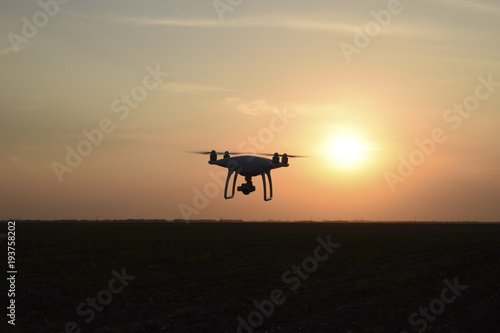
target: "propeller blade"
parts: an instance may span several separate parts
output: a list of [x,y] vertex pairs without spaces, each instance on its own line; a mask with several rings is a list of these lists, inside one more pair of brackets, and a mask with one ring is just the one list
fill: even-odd
[[[297,155],[293,155],[287,154],[288,157],[295,158],[305,157],[309,157],[310,156]],[[274,153],[258,153],[256,154],[267,156],[274,156]],[[278,154],[279,157],[281,157],[284,155],[282,154]]]
[[[211,151],[188,151],[187,153],[199,154],[204,155],[210,155],[211,153]],[[250,152],[227,152],[231,155],[238,155],[249,154],[253,154]],[[216,152],[217,155],[223,155],[225,154],[225,150],[224,152]]]
[[288,155],[288,157],[295,158],[303,158],[308,157],[310,156],[296,155]]
[[[242,155],[244,154],[253,155],[274,156],[274,153],[263,153],[243,152],[229,152],[230,155]],[[204,155],[210,155],[212,151],[188,151],[187,153],[199,154]],[[293,155],[287,154],[288,157],[293,158],[297,158],[308,157],[310,156],[297,155]],[[224,155],[225,151],[223,152],[216,152],[217,155]],[[279,158],[283,156],[283,154],[278,154]]]
[[212,153],[211,152],[197,151],[187,151],[187,153],[198,154],[204,155],[208,155]]

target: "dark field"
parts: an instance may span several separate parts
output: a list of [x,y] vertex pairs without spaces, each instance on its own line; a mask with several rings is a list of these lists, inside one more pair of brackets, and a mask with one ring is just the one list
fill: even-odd
[[[242,332],[417,332],[498,332],[500,328],[500,224],[409,224],[329,223],[107,223],[18,223],[16,231],[16,254],[18,271],[16,290],[17,318],[14,330],[3,314],[0,331],[33,332],[106,332],[235,332],[240,324],[236,318],[240,317],[247,323],[239,327]],[[333,243],[341,243],[338,248],[322,247],[316,238],[327,240],[329,234]]]

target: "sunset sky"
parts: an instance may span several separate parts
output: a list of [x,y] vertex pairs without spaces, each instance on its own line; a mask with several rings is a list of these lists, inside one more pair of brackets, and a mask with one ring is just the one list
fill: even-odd
[[[319,220],[500,220],[500,2],[483,0],[383,1],[265,1],[261,0],[179,1],[56,0],[26,1],[8,0],[0,3],[0,127],[0,219],[117,219],[140,218],[170,219]],[[239,191],[232,200],[224,200],[221,185],[227,170],[207,163],[209,157],[185,152],[214,150],[276,152],[310,156],[290,160],[290,167],[273,171],[274,199],[264,203],[261,177],[254,178],[255,192],[246,197]]]

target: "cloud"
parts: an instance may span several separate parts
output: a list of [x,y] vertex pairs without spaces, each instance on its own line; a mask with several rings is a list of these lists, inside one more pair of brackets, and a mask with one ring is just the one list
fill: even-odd
[[24,45],[17,46],[17,50],[15,50],[13,46],[7,46],[1,49],[0,50],[0,56],[8,55],[14,53],[18,53],[27,46],[26,45],[25,43]]
[[0,56],[7,55],[14,52],[14,49],[10,46],[6,47],[5,47],[0,50]]
[[224,21],[214,20],[190,19],[154,19],[145,17],[137,18],[130,17],[128,18],[116,19],[115,22],[120,23],[126,23],[138,25],[158,25],[184,27],[219,28],[231,28],[254,27],[272,27],[305,30],[340,31],[351,31],[353,26],[341,24],[335,22],[315,20],[306,18],[280,17],[272,17],[244,18],[236,20],[228,20]]
[[223,101],[224,103],[232,105],[236,110],[249,115],[259,115],[269,113],[277,112],[278,108],[270,105],[264,100],[254,100],[250,101],[238,98],[234,98],[225,98]]
[[202,85],[190,83],[180,82],[170,82],[162,85],[161,90],[169,92],[190,94],[210,92],[232,92],[236,90],[223,87],[207,85]]
[[137,26],[164,26],[175,27],[198,28],[212,28],[217,29],[234,28],[257,27],[270,27],[300,30],[323,31],[333,31],[352,32],[353,26],[349,24],[340,23],[333,20],[320,20],[316,18],[279,16],[273,15],[243,18],[222,21],[214,19],[209,19],[191,18],[187,19],[171,18],[153,18],[145,16],[139,17],[114,17],[94,16],[71,12],[70,14],[80,18],[92,20],[101,20],[116,24],[129,24]]
[[465,9],[473,9],[478,11],[485,12],[491,14],[500,14],[500,7],[492,4],[493,3],[488,3],[469,0],[441,0],[442,2],[451,4],[457,6],[459,6]]
[[[0,44],[0,56],[3,56],[8,55],[13,53],[17,54],[23,50],[30,45],[30,46],[34,46],[38,44],[38,42],[34,41],[32,39],[25,42],[21,43],[19,43],[16,47],[16,49],[10,40],[9,41],[8,45],[6,46],[4,45],[8,43],[1,43],[5,46],[2,47]],[[23,37],[21,36],[21,38],[25,38]]]
[[24,165],[29,165],[28,163],[21,160],[18,156],[12,155],[7,155],[7,160],[14,163]]
[[[157,26],[187,28],[220,29],[253,28],[272,28],[301,31],[338,34],[353,37],[357,28],[362,28],[364,23],[354,23],[352,20],[342,21],[342,18],[326,18],[310,17],[306,16],[269,14],[261,16],[249,17],[240,17],[221,21],[216,19],[190,18],[154,18],[147,16],[134,17],[98,16],[77,13],[71,12],[70,14],[77,17],[89,20],[97,20],[106,22],[110,24],[141,26]],[[426,39],[439,40],[454,38],[459,39],[464,36],[457,36],[455,31],[451,32],[435,31],[438,29],[434,26],[423,26],[419,23],[402,23],[400,22],[396,25],[390,25],[383,30],[383,34],[408,39],[408,38],[425,37]],[[492,5],[484,5],[468,0],[441,0],[441,1],[457,5],[470,6],[484,10],[488,9],[490,12],[500,10]]]

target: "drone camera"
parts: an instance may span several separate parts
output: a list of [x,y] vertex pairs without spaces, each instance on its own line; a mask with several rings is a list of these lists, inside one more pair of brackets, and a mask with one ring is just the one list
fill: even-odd
[[253,186],[253,184],[250,177],[250,179],[247,178],[247,182],[242,184],[242,185],[237,187],[237,190],[242,192],[243,194],[247,195],[254,191],[255,191],[255,186]]
[[243,194],[247,195],[254,191],[255,191],[255,186],[247,184],[243,184],[237,188],[237,190],[242,192]]

